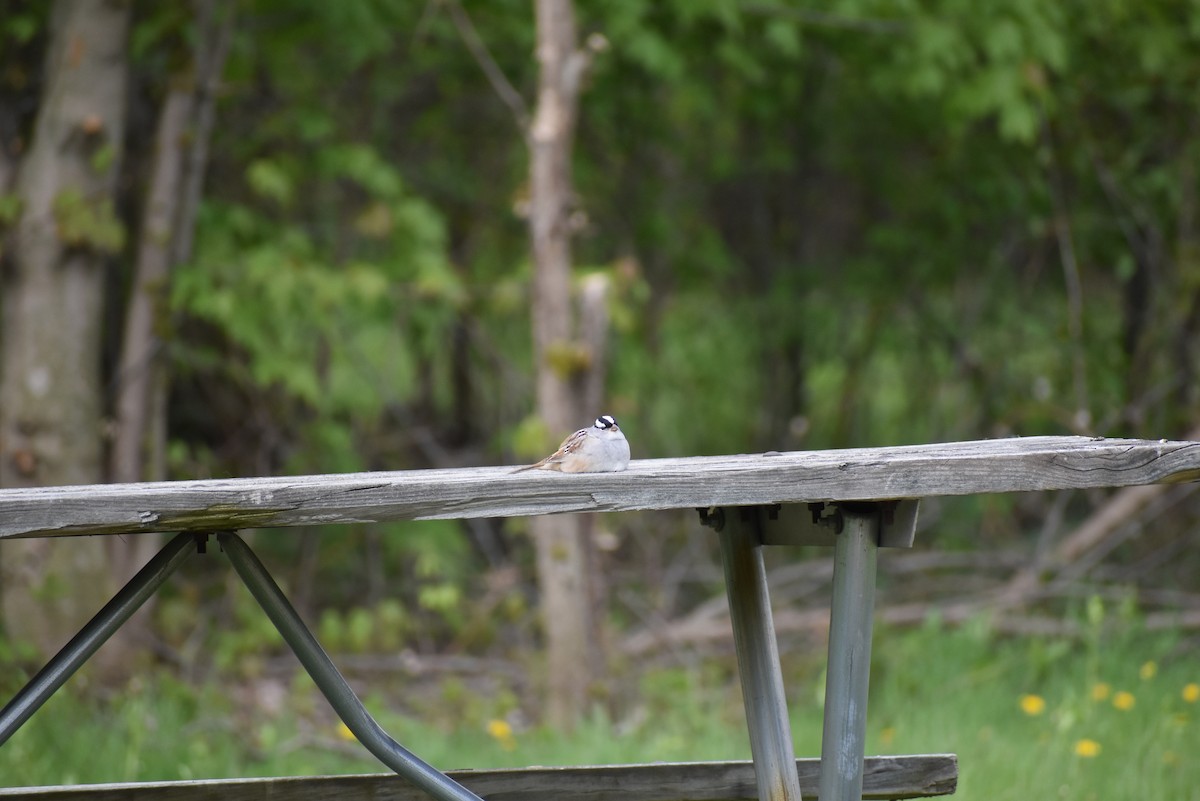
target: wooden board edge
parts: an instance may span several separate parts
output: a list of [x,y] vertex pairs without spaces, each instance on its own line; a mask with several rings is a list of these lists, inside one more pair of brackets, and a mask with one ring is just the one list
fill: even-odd
[[[590,801],[740,801],[755,797],[754,765],[747,761],[703,762],[448,771],[448,775],[491,801],[536,801],[568,797]],[[232,779],[13,788],[0,790],[0,798],[33,801],[201,801],[244,801],[341,799],[345,801],[424,801],[424,794],[391,773],[330,776]],[[930,797],[955,793],[958,778],[957,757],[952,754],[868,757],[864,766],[864,799],[892,799]],[[820,759],[798,759],[797,766],[803,795],[815,798]]]

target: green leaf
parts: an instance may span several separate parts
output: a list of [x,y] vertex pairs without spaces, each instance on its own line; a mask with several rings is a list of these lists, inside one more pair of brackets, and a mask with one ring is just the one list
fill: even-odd
[[20,196],[16,193],[8,193],[6,194],[0,194],[0,229],[11,225],[16,222],[19,218],[24,205]]
[[291,203],[294,193],[294,184],[287,172],[276,162],[264,158],[251,162],[246,171],[246,180],[252,190],[259,195],[274,201],[283,207]]
[[89,200],[77,188],[68,188],[59,193],[53,202],[53,212],[59,236],[63,243],[70,247],[91,249],[103,253],[117,253],[124,247],[126,231],[116,214],[111,199]]
[[764,28],[764,38],[783,55],[792,58],[800,57],[802,51],[800,31],[797,25],[791,21],[783,19],[772,19],[767,22]]

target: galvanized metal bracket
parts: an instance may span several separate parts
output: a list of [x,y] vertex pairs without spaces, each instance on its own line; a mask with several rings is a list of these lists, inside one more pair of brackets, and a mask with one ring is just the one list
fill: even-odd
[[897,499],[888,501],[866,502],[820,502],[804,504],[776,504],[767,506],[698,508],[701,524],[721,532],[729,515],[736,513],[743,522],[751,515],[757,515],[761,544],[775,546],[791,546],[808,545],[833,547],[845,524],[845,512],[852,510],[857,514],[874,510],[879,516],[879,547],[909,548],[913,546],[919,509],[919,499]]

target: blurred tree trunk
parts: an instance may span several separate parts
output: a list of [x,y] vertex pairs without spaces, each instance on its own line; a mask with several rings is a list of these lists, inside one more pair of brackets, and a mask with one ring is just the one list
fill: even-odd
[[114,411],[116,424],[111,455],[111,478],[117,482],[132,482],[162,477],[149,474],[146,468],[150,432],[153,428],[151,411],[152,391],[161,369],[162,332],[165,320],[173,235],[180,202],[185,158],[185,138],[192,115],[193,99],[190,87],[180,85],[177,79],[169,90],[160,112],[149,185],[142,216],[133,280],[127,307],[115,387]]
[[161,367],[162,328],[165,323],[167,293],[174,231],[180,203],[185,160],[185,139],[193,109],[193,94],[190,87],[176,79],[164,100],[159,119],[149,187],[143,211],[134,275],[125,320],[116,385],[115,413],[116,425],[111,456],[112,479],[117,482],[132,482],[161,477],[148,475],[145,467],[151,419],[151,394]]
[[[571,300],[571,152],[581,78],[588,58],[577,49],[572,0],[536,0],[536,55],[539,66],[538,98],[528,138],[531,155],[530,227],[534,265],[532,327],[536,365],[536,400],[539,417],[546,428],[560,438],[601,412],[585,405],[583,389],[589,369],[599,360],[586,357],[573,339],[574,317]],[[589,688],[595,676],[597,629],[593,603],[592,562],[589,544],[590,521],[585,515],[537,517],[530,521],[537,552],[537,568],[547,647],[547,721],[568,729],[578,721],[586,705]]]
[[[196,0],[196,43],[190,71],[172,78],[159,117],[148,191],[144,206],[132,286],[128,301],[115,386],[115,427],[111,459],[111,478],[118,483],[165,479],[166,398],[168,383],[162,352],[169,330],[167,301],[172,267],[190,257],[192,236],[213,121],[215,90],[225,59],[233,18],[227,3],[223,16],[217,13],[220,0]],[[127,581],[160,547],[155,537],[109,538],[110,559],[121,581]],[[152,598],[135,621],[151,608]]]
[[[105,262],[123,243],[123,232],[112,205],[123,140],[126,110],[127,56],[130,4],[113,0],[58,0],[52,10],[43,92],[29,149],[20,166],[15,187],[23,208],[16,224],[3,285],[3,361],[0,368],[0,485],[7,487],[92,483],[103,479],[101,328]],[[1,561],[4,622],[10,637],[34,643],[44,655],[58,648],[110,596],[114,588],[103,539],[4,542]]]
[[[1179,426],[1192,426],[1196,424],[1195,411],[1200,405],[1200,383],[1196,380],[1200,371],[1200,282],[1186,276],[1194,276],[1200,263],[1200,232],[1197,218],[1200,213],[1196,185],[1197,174],[1195,146],[1181,152],[1178,182],[1177,240],[1175,248],[1174,273],[1180,284],[1179,300],[1182,319],[1174,338],[1175,362],[1179,371],[1179,380],[1175,393],[1178,418],[1171,420],[1170,432],[1180,430]],[[1193,116],[1188,127],[1188,142],[1195,142],[1200,131],[1200,118]]]

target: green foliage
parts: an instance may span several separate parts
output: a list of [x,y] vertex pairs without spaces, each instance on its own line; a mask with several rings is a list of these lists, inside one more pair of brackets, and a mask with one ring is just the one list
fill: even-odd
[[[1044,794],[1047,787],[1064,787],[1071,797],[1139,798],[1148,793],[1164,797],[1186,796],[1196,779],[1193,765],[1184,765],[1184,745],[1193,735],[1195,703],[1186,700],[1185,689],[1195,678],[1175,635],[1140,632],[1136,619],[1129,619],[1088,646],[1060,638],[998,639],[984,622],[955,631],[932,625],[911,634],[886,634],[873,659],[873,689],[868,753],[905,753],[956,752],[963,767],[957,797],[1018,799]],[[1010,771],[1013,763],[1023,766],[1017,775]],[[1130,700],[1113,701],[1123,691]]]
[[[596,232],[579,238],[580,261],[617,264],[623,240],[643,264],[650,303],[621,318],[613,367],[612,402],[626,417],[646,414],[642,442],[650,453],[688,453],[787,445],[786,432],[800,415],[809,419],[814,445],[911,441],[1002,430],[1054,430],[1073,418],[1073,399],[1062,381],[1061,297],[1052,273],[1036,272],[1033,286],[1013,279],[1005,245],[980,253],[980,242],[1020,239],[1034,251],[1050,246],[1043,128],[1068,115],[1071,98],[1054,82],[1082,64],[1061,9],[1030,0],[970,9],[847,2],[825,15],[807,15],[785,6],[747,9],[735,3],[582,5],[582,27],[602,31],[613,47],[598,55],[583,105],[576,174]],[[451,327],[464,316],[518,374],[529,375],[524,325],[513,329],[525,291],[524,231],[501,213],[520,190],[524,144],[509,126],[484,143],[461,127],[464,114],[489,114],[478,102],[463,106],[465,86],[490,92],[443,15],[425,15],[413,39],[389,44],[375,30],[418,10],[410,3],[377,3],[342,14],[318,4],[260,3],[259,14],[290,9],[289,24],[230,65],[236,81],[259,71],[278,100],[254,129],[229,132],[232,152],[245,154],[246,196],[225,205],[210,203],[205,229],[258,228],[250,247],[228,233],[215,258],[238,277],[188,295],[179,306],[214,322],[248,353],[255,383],[282,388],[328,422],[431,402],[442,416],[450,411]],[[832,172],[821,186],[872,220],[846,232],[852,244],[823,246],[821,207],[782,199],[815,165]],[[477,27],[521,87],[530,67],[504,45],[530,41],[529,18],[472,9]],[[1111,364],[1120,334],[1107,311],[1121,286],[1088,286],[1097,324],[1109,329],[1084,345],[1089,361]],[[350,383],[344,393],[310,366],[326,359],[334,371],[357,351],[370,373],[399,375],[398,385]],[[233,318],[230,296],[270,299],[262,308],[305,321],[300,329]],[[528,403],[528,389],[476,373],[474,392],[508,406]],[[320,28],[360,48],[295,60],[295,45]],[[938,377],[936,402],[900,387],[932,369]],[[1017,370],[970,372],[963,364],[1007,362],[1006,352],[1029,357]],[[1095,381],[1094,406],[1121,404],[1122,385]],[[371,302],[408,308],[388,334]],[[355,448],[359,438],[342,424],[314,438]],[[360,347],[329,346],[316,331],[340,328]],[[336,95],[371,99],[335,115],[327,99]],[[398,110],[407,127],[397,140],[384,110]],[[755,205],[745,214],[731,200],[751,188]],[[579,355],[568,341],[559,360],[570,373]],[[769,365],[787,364],[782,399]],[[413,94],[437,76],[431,103]],[[394,254],[409,239],[407,270]],[[371,348],[389,353],[387,364],[371,359]],[[1030,387],[1051,389],[1030,404]],[[729,366],[751,368],[728,381]],[[847,342],[864,354],[848,361]],[[273,276],[270,263],[293,265]],[[772,325],[756,325],[765,307]]]
[[965,126],[980,119],[995,118],[1001,138],[1026,143],[1034,141],[1039,131],[1041,115],[1050,96],[1046,90],[1048,80],[1067,66],[1066,17],[1061,5],[1029,0],[1025,2],[976,4],[970,7],[944,4],[910,20],[911,29],[895,51],[895,68],[878,72],[882,87],[899,89],[914,97],[944,99],[948,122]]
[[48,28],[50,5],[42,3],[28,3],[23,0],[0,0],[0,63],[5,68],[0,75],[0,95],[10,102],[31,88],[30,84],[36,81],[40,67],[36,62],[38,52],[36,47]]
[[126,235],[125,227],[115,213],[111,199],[97,201],[87,199],[79,189],[66,189],[59,193],[53,204],[53,212],[60,239],[69,247],[90,249],[103,253],[117,253],[124,247]]
[[28,43],[38,32],[42,23],[34,13],[16,13],[6,15],[4,21],[4,33],[20,44]]
[[266,159],[260,159],[251,163],[247,168],[246,179],[248,186],[257,194],[262,197],[273,201],[283,207],[289,205],[295,192],[295,188],[288,172],[281,165]]
[[[445,262],[443,229],[438,213],[406,192],[395,171],[388,168],[369,147],[355,146],[327,149],[315,165],[316,181],[342,183],[359,198],[358,254],[338,259],[328,250],[331,246],[297,224],[278,221],[246,204],[210,205],[204,210],[197,260],[178,271],[173,292],[175,307],[215,324],[245,355],[249,376],[258,386],[279,388],[290,398],[319,414],[309,436],[324,449],[325,470],[336,464],[354,467],[354,443],[325,424],[337,419],[377,417],[387,404],[410,401],[416,389],[415,371],[422,347],[445,330],[463,293]],[[247,173],[247,182],[255,193],[286,208],[310,172],[294,162],[258,160]]]
[[405,606],[397,599],[389,598],[383,600],[372,609],[356,607],[344,613],[332,608],[323,610],[317,630],[321,641],[328,650],[345,653],[372,653],[383,652],[392,653],[400,651],[414,628],[416,622]]
[[239,590],[230,600],[231,613],[228,617],[228,625],[224,626],[220,636],[215,639],[211,656],[214,666],[223,673],[252,677],[259,675],[263,668],[263,662],[273,649],[279,649],[283,644],[282,637],[258,604],[248,592]]
[[117,157],[117,150],[110,142],[106,142],[95,149],[89,160],[90,167],[94,172],[101,173],[105,172],[111,169]]
[[0,194],[0,230],[6,229],[18,220],[23,207],[23,203],[19,195],[12,193]]
[[[762,386],[754,379],[739,381],[730,369],[735,365],[744,366],[757,360],[759,328],[753,322],[753,310],[743,306],[744,316],[723,308],[701,293],[678,296],[662,313],[658,327],[661,344],[659,351],[641,355],[634,348],[620,349],[624,355],[613,380],[633,398],[641,399],[634,411],[635,422],[631,436],[651,453],[669,455],[737,452],[745,443],[755,440],[755,416],[746,412],[756,402]],[[686,387],[690,396],[685,413],[681,413],[676,398],[653,391],[656,386]]]

